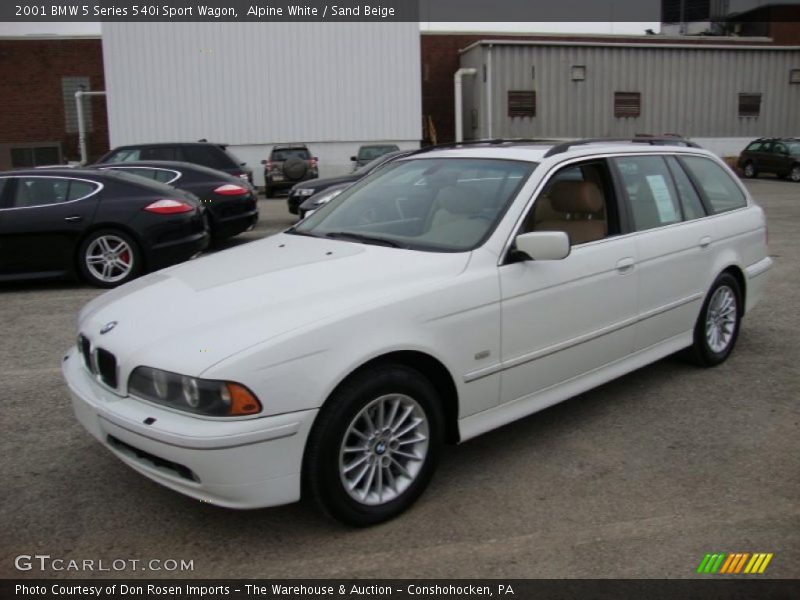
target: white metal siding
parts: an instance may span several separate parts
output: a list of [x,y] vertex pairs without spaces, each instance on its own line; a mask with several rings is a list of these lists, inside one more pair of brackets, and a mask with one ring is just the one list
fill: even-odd
[[[492,46],[492,135],[496,137],[578,137],[631,136],[637,133],[678,133],[691,137],[746,137],[796,135],[800,132],[800,85],[789,83],[789,69],[800,68],[800,50],[720,49],[585,46],[505,45]],[[537,115],[532,118],[508,118],[506,93],[510,90],[537,90]],[[612,101],[616,91],[641,93],[641,115],[636,118],[615,118]],[[761,115],[756,118],[738,117],[738,93],[762,93]],[[474,65],[476,53],[486,62],[488,53],[486,46],[477,46],[462,55],[461,64]],[[571,81],[570,70],[571,65],[586,65],[586,81]],[[487,136],[487,127],[483,124],[474,137]],[[483,122],[487,113],[484,101],[480,108]],[[531,66],[535,66],[535,78],[531,78]],[[476,85],[485,85],[477,78]]]
[[111,146],[131,143],[169,141],[194,141],[201,138],[238,145],[257,145],[290,142],[321,142],[355,140],[419,140],[421,136],[421,91],[419,30],[417,23],[103,23],[103,45]]

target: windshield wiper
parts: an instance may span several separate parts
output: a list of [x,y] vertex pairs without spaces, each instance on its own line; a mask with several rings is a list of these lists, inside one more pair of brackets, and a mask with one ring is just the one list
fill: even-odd
[[341,231],[337,232],[329,232],[324,234],[325,238],[351,240],[369,244],[382,245],[395,248],[406,248],[406,246],[385,238],[354,232]]
[[296,226],[293,226],[283,231],[283,233],[295,235],[305,236],[312,237],[323,237],[316,234],[309,232],[298,230]]

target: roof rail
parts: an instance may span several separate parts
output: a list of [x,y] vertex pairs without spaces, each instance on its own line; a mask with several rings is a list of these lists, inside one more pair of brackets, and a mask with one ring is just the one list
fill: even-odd
[[555,140],[547,138],[491,138],[489,139],[482,139],[443,143],[424,147],[413,152],[412,155],[419,154],[437,150],[467,146],[473,146],[482,144],[489,145],[500,145],[508,143],[549,143],[559,142],[562,140]]
[[639,143],[653,145],[676,145],[697,148],[701,148],[698,144],[684,138],[669,136],[659,137],[642,136],[630,138],[589,138],[565,142],[554,146],[544,154],[545,158],[559,154],[567,151],[574,146],[585,145],[595,143],[622,142],[629,143]]

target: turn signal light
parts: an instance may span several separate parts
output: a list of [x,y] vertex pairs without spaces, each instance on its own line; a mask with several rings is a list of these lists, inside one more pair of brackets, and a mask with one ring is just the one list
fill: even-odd
[[144,210],[156,214],[175,214],[191,212],[195,209],[193,206],[185,202],[171,199],[163,199],[152,203],[145,207]]
[[230,399],[230,406],[228,415],[232,416],[239,415],[247,415],[259,413],[262,409],[260,403],[251,392],[241,385],[234,383],[227,382],[226,385]]
[[214,189],[214,193],[229,196],[244,195],[248,193],[248,190],[244,187],[234,184],[225,184]]

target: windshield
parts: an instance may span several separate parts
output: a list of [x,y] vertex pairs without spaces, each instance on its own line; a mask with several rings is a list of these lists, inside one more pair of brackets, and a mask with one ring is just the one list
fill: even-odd
[[537,163],[506,160],[461,158],[431,159],[421,158],[390,163],[348,189],[288,232],[296,234],[335,238],[411,249],[454,252],[472,250],[487,238]]

